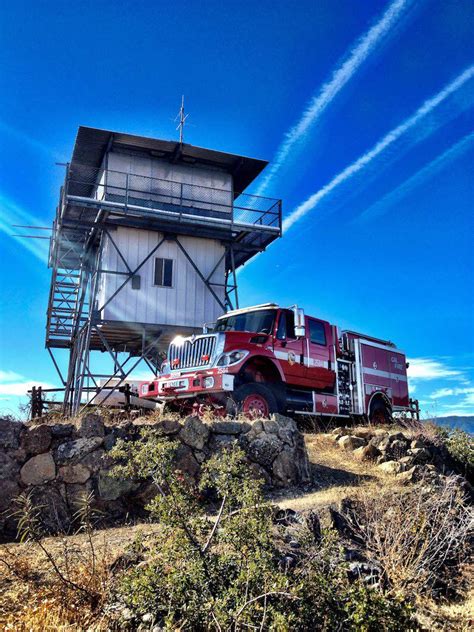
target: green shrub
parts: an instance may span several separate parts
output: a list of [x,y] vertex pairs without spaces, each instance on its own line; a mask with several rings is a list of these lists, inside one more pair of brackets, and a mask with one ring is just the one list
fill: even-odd
[[[263,499],[261,482],[250,476],[244,453],[239,449],[225,450],[209,459],[204,465],[200,484],[196,485],[174,468],[173,458],[176,445],[150,432],[141,441],[130,443],[119,441],[111,454],[121,462],[115,469],[116,475],[152,478],[158,493],[148,507],[153,518],[160,523],[156,534],[143,550],[144,562],[125,572],[116,583],[119,600],[130,610],[137,624],[144,615],[151,615],[154,622],[170,630],[335,630],[409,630],[410,612],[406,604],[396,599],[387,600],[382,593],[359,582],[350,582],[341,555],[340,546],[334,533],[325,533],[319,543],[306,525],[297,526],[299,547],[291,565],[285,563],[285,544],[283,528],[274,525],[272,507]],[[207,511],[213,503],[215,515],[210,519]]]
[[445,440],[446,446],[450,454],[466,477],[471,478],[474,474],[474,439],[472,435],[459,429],[455,429],[449,433]]

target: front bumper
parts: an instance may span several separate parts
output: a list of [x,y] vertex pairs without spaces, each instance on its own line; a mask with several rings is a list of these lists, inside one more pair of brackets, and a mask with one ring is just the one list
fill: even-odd
[[150,382],[144,382],[140,384],[139,389],[140,397],[168,401],[193,397],[201,395],[210,395],[234,390],[234,376],[224,371],[226,369],[216,368],[212,369],[195,371],[189,372],[176,372],[156,379]]

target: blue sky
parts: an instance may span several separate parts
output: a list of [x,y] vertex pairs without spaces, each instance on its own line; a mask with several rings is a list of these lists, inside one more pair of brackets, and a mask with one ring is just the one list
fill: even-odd
[[79,124],[176,139],[174,118],[183,93],[190,116],[185,140],[194,144],[267,159],[272,163],[251,190],[283,199],[286,235],[239,273],[241,304],[273,300],[283,304],[300,303],[308,312],[340,325],[394,340],[409,355],[412,392],[427,414],[474,414],[474,376],[472,216],[474,197],[474,4],[469,0],[404,0],[360,2],[355,0],[203,2],[27,2],[3,3],[0,12],[0,245],[2,256],[0,330],[0,410],[15,413],[22,394],[31,383],[57,384],[57,378],[44,346],[45,315],[50,273],[43,260],[47,242],[12,238],[11,223],[50,225],[64,171],[54,163],[68,160]]

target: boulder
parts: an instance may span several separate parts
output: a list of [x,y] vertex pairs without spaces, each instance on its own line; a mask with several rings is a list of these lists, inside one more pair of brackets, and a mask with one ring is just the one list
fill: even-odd
[[396,461],[386,461],[386,462],[379,464],[378,467],[380,470],[387,474],[394,474],[392,475],[398,474],[404,470],[404,465]]
[[51,430],[47,424],[42,424],[29,427],[23,435],[21,444],[26,453],[30,455],[34,455],[46,452],[50,446],[52,437]]
[[190,416],[185,421],[180,433],[180,437],[183,442],[189,446],[198,450],[202,450],[208,439],[210,430],[208,426],[197,416]]
[[68,438],[72,436],[75,430],[75,426],[70,423],[58,423],[54,424],[49,425],[51,433],[53,439],[59,439],[57,440]]
[[78,419],[76,423],[77,432],[79,436],[84,438],[99,437],[104,437],[105,433],[104,423],[102,418],[99,414],[93,413],[88,413]]
[[286,427],[286,424],[281,424],[277,421],[274,419],[266,419],[268,420],[263,420],[264,431],[267,433],[274,434],[278,434],[278,433],[281,427],[282,428]]
[[367,427],[366,428],[362,428],[354,429],[351,434],[356,437],[362,438],[368,441],[371,439],[374,434],[374,432],[371,428]]
[[99,448],[81,458],[79,463],[86,467],[92,472],[96,472],[101,469],[110,469],[113,464],[113,460],[103,449]]
[[98,478],[98,493],[101,499],[111,501],[116,500],[122,496],[129,494],[139,488],[140,484],[136,481],[130,479],[113,477],[109,471],[105,470],[100,470]]
[[177,468],[192,477],[196,477],[200,471],[200,466],[198,462],[195,458],[192,451],[188,446],[184,445],[180,445],[177,449],[175,455],[175,464]]
[[275,458],[282,448],[282,442],[274,435],[268,435],[264,433],[260,433],[257,437],[250,441],[245,449],[249,458],[253,461],[267,468],[270,468]]
[[352,435],[345,435],[338,440],[338,445],[342,448],[348,450],[355,450],[355,449],[365,445],[366,441],[362,438]]
[[238,421],[224,420],[219,420],[212,423],[210,427],[212,432],[217,434],[221,434],[236,435],[249,431],[251,427],[249,423],[245,422]]
[[378,448],[371,444],[369,444],[355,449],[353,453],[356,458],[361,461],[365,461],[376,460],[381,454]]
[[415,448],[410,450],[409,449],[409,453],[414,459],[415,463],[420,464],[424,464],[429,462],[431,458],[430,452],[425,448]]
[[15,481],[6,479],[0,479],[0,517],[3,512],[11,508],[14,500],[20,493],[20,489],[18,485]]
[[210,451],[219,451],[223,449],[227,449],[232,447],[238,440],[238,436],[234,434],[216,434],[211,436],[208,446]]
[[89,438],[82,438],[60,444],[56,449],[55,453],[56,461],[59,463],[63,463],[69,461],[77,461],[87,454],[98,448],[103,442],[103,437],[91,437]]
[[0,451],[0,480],[14,479],[18,473],[19,470],[19,466],[17,462],[5,453]]
[[412,449],[416,449],[425,448],[426,446],[426,442],[418,438],[411,441],[410,448]]
[[27,461],[20,470],[20,474],[22,481],[25,485],[41,485],[54,479],[56,475],[56,466],[52,455],[50,452],[34,456]]
[[294,453],[292,450],[284,449],[276,456],[273,462],[272,469],[276,484],[280,486],[285,486],[297,483],[298,482],[299,474],[297,465],[295,461]]
[[78,464],[70,464],[60,467],[58,474],[59,478],[66,483],[71,484],[79,483],[81,484],[86,482],[90,477],[91,471],[84,465],[80,463]]
[[160,434],[167,435],[173,435],[179,432],[181,428],[181,424],[177,420],[171,419],[162,419],[158,427]]
[[396,439],[389,444],[389,449],[390,453],[395,459],[399,459],[407,454],[407,449],[408,447],[406,441],[402,440]]
[[0,418],[0,448],[17,449],[20,444],[20,435],[24,427],[21,422],[14,421],[8,418]]
[[51,483],[45,485],[39,485],[32,488],[32,503],[40,509],[40,518],[43,528],[51,533],[62,531],[66,531],[70,526],[72,518],[71,512],[67,505],[65,484]]

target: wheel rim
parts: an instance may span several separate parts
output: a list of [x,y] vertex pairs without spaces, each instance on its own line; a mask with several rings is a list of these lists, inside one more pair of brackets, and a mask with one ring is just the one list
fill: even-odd
[[269,408],[266,399],[262,396],[256,393],[252,393],[245,398],[242,403],[242,412],[246,415],[253,417],[261,416],[264,417],[269,417]]

